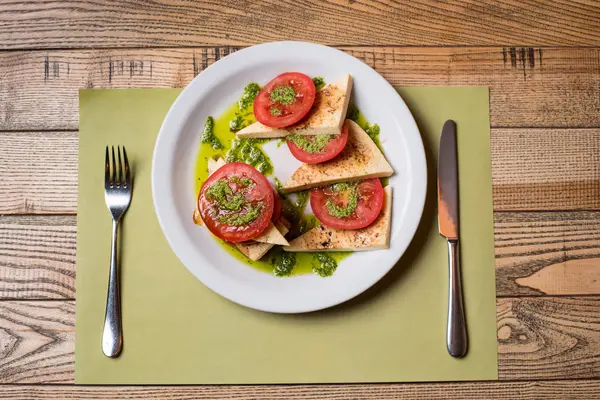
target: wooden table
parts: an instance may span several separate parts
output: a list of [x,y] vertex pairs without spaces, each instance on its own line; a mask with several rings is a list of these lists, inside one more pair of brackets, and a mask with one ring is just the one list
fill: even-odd
[[[600,124],[600,2],[592,0],[560,1],[526,0],[481,1],[477,0],[417,0],[177,1],[3,0],[0,4],[0,385],[0,398],[221,398],[240,399],[457,398],[596,399],[600,397]],[[74,387],[75,249],[77,200],[78,88],[182,87],[210,64],[245,45],[284,39],[312,41],[336,46],[370,64],[394,85],[481,85],[490,86],[494,207],[495,211],[499,382],[299,386],[110,387]]]

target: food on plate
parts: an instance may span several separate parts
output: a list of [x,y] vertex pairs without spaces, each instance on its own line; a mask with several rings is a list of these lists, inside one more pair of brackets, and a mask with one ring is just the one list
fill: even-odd
[[342,229],[361,229],[370,225],[380,215],[384,199],[383,188],[379,179],[373,178],[357,182],[347,182],[337,183],[329,186],[312,189],[310,193],[310,202],[313,212],[322,225],[333,228]]
[[294,125],[290,126],[283,126],[275,127],[265,124],[257,117],[258,122],[252,124],[237,132],[238,138],[276,138],[286,136],[290,134],[307,135],[336,135],[340,132],[345,119],[351,95],[352,85],[352,78],[348,73],[334,83],[324,86],[321,90],[317,91],[313,106],[306,117]]
[[287,193],[303,190],[315,187],[330,185],[334,183],[371,178],[391,176],[394,171],[377,146],[365,131],[353,121],[345,120],[348,127],[348,141],[343,151],[336,157],[330,161],[317,164],[303,164],[297,169],[283,186],[283,191]]
[[285,251],[294,252],[331,251],[359,251],[385,249],[389,248],[391,228],[391,215],[392,191],[390,186],[385,186],[384,191],[385,195],[384,200],[383,207],[380,214],[372,224],[362,229],[356,230],[337,229],[319,225],[295,239],[290,241],[290,245],[283,248]]
[[293,156],[300,161],[310,164],[315,164],[324,162],[332,159],[342,152],[346,145],[348,137],[348,126],[345,122],[339,135],[301,135],[295,134],[286,136],[286,142],[289,149]]
[[[273,243],[269,243],[254,241],[248,241],[250,242],[237,243],[235,244],[238,249],[247,257],[254,261],[258,260],[264,256],[274,245]],[[279,221],[275,226],[279,232],[282,237],[286,235],[289,230],[284,224],[283,221]]]
[[[220,240],[226,250],[249,264],[280,277],[311,272],[322,277],[332,276],[340,261],[353,251],[370,250],[389,247],[391,216],[391,187],[383,187],[379,178],[391,176],[394,172],[379,148],[379,127],[368,122],[355,106],[348,106],[353,78],[347,74],[333,84],[327,84],[321,77],[311,78],[296,71],[278,75],[263,87],[253,81],[245,87],[239,100],[219,118],[208,117],[200,136],[201,148],[197,163],[197,204],[193,216],[194,223],[205,227]],[[273,138],[284,138],[278,145],[286,142],[290,159],[294,157],[302,163],[283,186],[274,175],[277,165],[268,157],[265,145]],[[275,161],[282,157],[273,155]]]
[[287,72],[277,76],[265,85],[255,98],[254,103],[254,114],[257,120],[263,125],[274,128],[284,128],[292,125],[296,123],[306,116],[311,109],[315,101],[316,93],[315,85],[312,79],[304,74],[296,72]]
[[208,178],[201,188],[198,200],[198,209],[205,226],[215,235],[224,240],[231,242],[239,242],[253,239],[260,235],[270,225],[274,206],[274,196],[270,185],[266,178],[254,168],[244,163],[235,162],[223,165]]

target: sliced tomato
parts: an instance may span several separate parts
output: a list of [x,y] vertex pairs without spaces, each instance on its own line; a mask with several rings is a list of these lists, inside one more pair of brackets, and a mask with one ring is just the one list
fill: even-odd
[[316,96],[316,89],[314,83],[311,78],[304,74],[297,72],[287,72],[277,76],[265,85],[255,99],[253,107],[255,116],[257,120],[264,125],[275,128],[283,128],[292,125],[305,117],[312,107]]
[[250,240],[258,236],[266,229],[273,214],[274,206],[274,193],[267,179],[258,171],[247,163],[233,162],[224,165],[212,174],[203,185],[200,191],[198,201],[198,208],[203,221],[206,226],[214,235],[228,242],[240,242]]
[[317,219],[324,225],[332,228],[341,229],[361,229],[366,227],[373,223],[380,213],[383,205],[384,191],[379,179],[375,178],[361,181],[361,182],[337,184],[321,188],[313,189],[310,194],[310,203],[313,211]]
[[277,223],[280,220],[282,211],[282,202],[280,197],[278,193],[274,190],[274,209],[273,214],[271,219],[273,223]]
[[[330,135],[323,135],[321,139],[316,136],[307,135],[293,139],[287,138],[286,140],[289,150],[296,159],[305,163],[312,164],[321,163],[332,159],[342,152],[346,145],[348,138],[348,130],[347,123],[344,123],[341,131],[339,135],[332,136]],[[321,140],[325,136],[329,138],[328,142],[324,144],[322,150],[318,150],[312,152],[308,150],[308,146],[303,146],[307,149],[303,148],[301,143],[297,145],[296,141],[303,140],[314,143],[315,140]]]

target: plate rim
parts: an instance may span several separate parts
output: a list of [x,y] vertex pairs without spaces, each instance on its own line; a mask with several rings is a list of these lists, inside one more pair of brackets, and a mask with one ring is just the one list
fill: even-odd
[[[336,48],[308,42],[290,41],[264,43],[247,47],[229,55],[211,65],[195,77],[182,91],[175,100],[164,118],[156,139],[152,158],[151,177],[151,189],[154,209],[163,234],[171,249],[190,273],[207,287],[224,298],[243,306],[262,311],[276,313],[305,313],[329,308],[345,302],[363,293],[384,277],[399,261],[412,241],[422,218],[427,191],[427,166],[423,140],[413,115],[404,101],[391,84],[365,62]],[[410,148],[418,147],[419,151],[412,154],[415,158],[409,166],[414,179],[413,192],[409,198],[412,214],[408,213],[403,224],[405,239],[389,267],[372,276],[360,289],[331,301],[316,305],[300,307],[267,305],[245,300],[239,295],[231,295],[236,290],[224,291],[214,280],[214,275],[208,272],[202,274],[187,265],[185,257],[180,254],[174,232],[170,232],[165,216],[166,210],[162,209],[159,187],[160,176],[157,172],[157,161],[161,155],[161,145],[166,139],[168,130],[180,132],[187,121],[197,95],[191,94],[201,88],[202,80],[210,77],[218,67],[225,65],[225,61],[231,62],[255,52],[278,46],[304,47],[335,52],[337,56],[360,62],[373,73],[373,77],[381,81],[395,93],[401,107],[402,119],[409,129],[405,132],[405,138],[410,141]],[[231,280],[231,286],[237,286],[240,294],[245,291],[241,285]],[[172,121],[185,111],[181,121]],[[412,172],[414,164],[419,168]],[[190,95],[194,101],[189,102]]]

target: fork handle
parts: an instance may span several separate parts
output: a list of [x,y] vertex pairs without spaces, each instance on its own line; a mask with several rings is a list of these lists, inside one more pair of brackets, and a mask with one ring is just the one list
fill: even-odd
[[113,220],[112,231],[112,239],[111,256],[107,297],[106,310],[102,340],[102,350],[105,355],[112,358],[117,357],[121,351],[123,342],[120,295],[120,289],[118,273],[117,254],[118,232],[119,220]]

